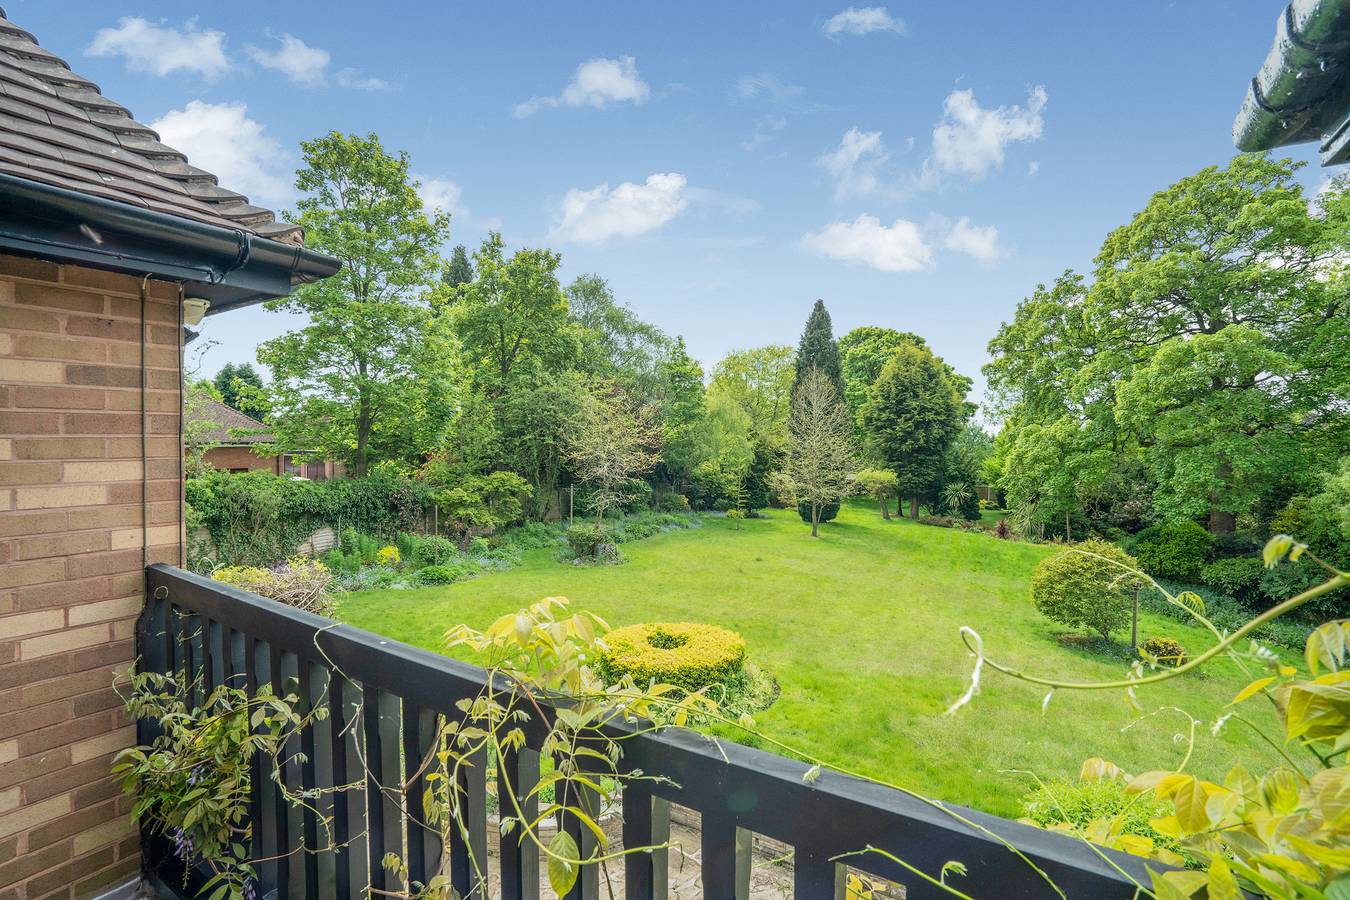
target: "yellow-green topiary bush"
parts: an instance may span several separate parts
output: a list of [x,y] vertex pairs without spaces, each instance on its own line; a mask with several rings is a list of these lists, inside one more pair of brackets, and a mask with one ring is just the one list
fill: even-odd
[[637,685],[644,685],[653,680],[693,691],[715,684],[725,684],[738,676],[743,668],[746,650],[745,643],[739,634],[714,625],[694,623],[649,623],[622,627],[611,631],[603,637],[605,647],[595,664],[598,674],[611,684],[629,674]]

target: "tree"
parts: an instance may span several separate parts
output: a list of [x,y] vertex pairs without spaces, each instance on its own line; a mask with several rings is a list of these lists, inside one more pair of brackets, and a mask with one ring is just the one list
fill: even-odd
[[474,280],[475,274],[465,246],[461,244],[454,247],[449,261],[442,276],[443,283],[452,290],[462,285],[468,285]]
[[854,329],[842,337],[838,343],[841,360],[841,371],[844,387],[843,394],[851,412],[856,418],[867,398],[867,393],[894,351],[901,346],[911,346],[926,349],[927,345],[924,339],[918,335],[889,328],[872,326],[864,326]]
[[851,420],[833,379],[820,369],[809,369],[796,383],[789,425],[790,441],[785,468],[785,475],[795,503],[810,506],[811,537],[818,537],[821,507],[840,500],[848,490],[848,476],[854,461]]
[[619,387],[611,382],[596,382],[584,397],[567,444],[567,456],[580,481],[592,489],[597,526],[603,526],[604,511],[626,499],[624,490],[633,480],[651,470],[659,459],[660,431],[652,422],[649,409],[635,407]]
[[865,469],[856,473],[855,480],[861,488],[878,500],[884,520],[891,520],[888,502],[890,497],[897,495],[898,481],[896,474],[892,471],[879,469]]
[[486,475],[463,478],[433,494],[433,499],[446,513],[466,547],[475,530],[494,531],[520,520],[523,510],[523,502],[531,496],[532,490],[529,483],[513,472],[497,471]]
[[910,516],[916,518],[921,497],[936,491],[940,485],[946,452],[963,425],[965,413],[961,398],[947,377],[943,363],[927,350],[903,345],[895,350],[870,389],[861,414],[864,429],[875,457],[896,473],[901,493],[910,497]]
[[1100,493],[1112,469],[1113,455],[1092,433],[1091,428],[1066,415],[1048,424],[1031,423],[1012,432],[1013,442],[1003,461],[1004,468],[999,483],[1006,494],[1010,506],[1023,508],[1039,526],[1062,518],[1065,540],[1072,540],[1072,516]]
[[450,312],[466,358],[473,368],[476,380],[491,398],[500,396],[518,384],[566,369],[575,361],[579,346],[578,327],[569,320],[567,300],[556,277],[561,256],[547,249],[521,249],[507,260],[501,235],[492,231],[473,257],[478,278],[457,288],[457,299]]
[[838,394],[843,398],[845,386],[843,382],[839,347],[833,336],[831,318],[822,300],[817,299],[809,316],[799,342],[795,361],[796,369],[794,385],[802,385],[805,376],[813,369],[818,370],[830,380]]
[[1041,560],[1032,573],[1032,596],[1037,609],[1051,619],[1071,627],[1080,627],[1094,632],[1109,640],[1112,632],[1130,622],[1135,592],[1145,583],[1133,570],[1138,570],[1138,562],[1113,544],[1094,539]]
[[702,367],[687,352],[683,338],[678,336],[664,364],[662,375],[662,462],[671,479],[682,486],[701,460],[698,454],[698,432],[704,416],[705,404]]
[[448,234],[448,218],[441,212],[426,213],[411,179],[407,154],[388,155],[376,136],[332,134],[301,143],[305,166],[297,173],[296,188],[306,193],[293,220],[305,228],[309,247],[338,257],[344,264],[335,276],[299,287],[287,297],[268,302],[267,308],[306,314],[310,325],[260,345],[257,358],[272,369],[275,406],[272,423],[282,447],[310,450],[343,458],[354,476],[366,475],[372,459],[418,460],[423,449],[434,446],[451,407],[454,342],[424,302],[440,264],[438,249]]
[[1047,425],[1066,415],[1121,462],[1140,457],[1157,486],[1155,506],[1165,518],[1176,520],[1206,515],[1212,531],[1232,531],[1237,516],[1255,513],[1288,488],[1331,465],[1350,428],[1346,402],[1350,365],[1342,349],[1350,340],[1350,296],[1343,287],[1350,204],[1342,178],[1310,205],[1296,180],[1297,162],[1240,154],[1225,167],[1209,167],[1154,195],[1142,212],[1107,237],[1096,259],[1095,283],[1066,272],[1050,289],[1038,288],[990,345],[989,385],[1013,423]]
[[714,367],[708,390],[709,395],[718,394],[735,401],[749,417],[756,440],[778,448],[785,444],[787,424],[791,405],[792,387],[796,376],[795,353],[791,347],[784,345],[769,345],[761,347],[730,352]]
[[532,492],[526,503],[527,514],[533,519],[542,520],[546,517],[566,473],[569,443],[578,417],[587,397],[588,386],[583,376],[575,371],[566,371],[539,378],[536,383],[520,387],[497,401],[500,465],[522,475],[531,484]]
[[219,371],[213,380],[214,385],[219,393],[221,402],[234,409],[261,421],[265,419],[268,413],[265,397],[266,386],[261,376],[251,363],[236,364],[227,362]]
[[566,289],[571,319],[580,327],[580,367],[589,374],[615,380],[633,397],[643,403],[652,402],[659,396],[663,363],[672,350],[673,342],[658,328],[640,319],[630,307],[616,300],[606,281],[598,275],[584,274],[575,279]]

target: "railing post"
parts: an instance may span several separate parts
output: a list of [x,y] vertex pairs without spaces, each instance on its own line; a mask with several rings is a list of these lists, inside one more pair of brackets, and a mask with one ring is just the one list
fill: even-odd
[[[486,900],[488,867],[486,808],[486,776],[487,754],[484,748],[474,753],[466,763],[459,768],[458,783],[460,802],[464,815],[461,823],[452,822],[450,826],[451,848],[450,864],[452,885],[457,892],[468,900]],[[467,842],[461,827],[468,837]]]
[[[524,823],[518,821],[515,827],[500,836],[499,844],[501,863],[501,900],[539,900],[540,890],[539,850],[533,839],[526,837]],[[506,750],[501,761],[498,779],[499,816],[518,818],[515,806],[519,806],[526,820],[532,822],[538,815],[539,802],[537,794],[530,794],[540,777],[539,753],[526,748],[517,749],[513,747]],[[514,806],[503,790],[507,780],[516,799]]]
[[403,726],[404,756],[407,773],[404,794],[404,805],[408,822],[408,860],[409,879],[425,887],[440,867],[443,848],[438,827],[427,824],[426,797],[431,783],[427,777],[436,765],[435,753],[438,749],[437,714],[405,702],[403,708]]

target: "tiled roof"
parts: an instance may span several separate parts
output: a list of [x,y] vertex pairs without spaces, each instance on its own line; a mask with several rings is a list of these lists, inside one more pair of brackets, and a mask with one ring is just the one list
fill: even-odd
[[265,424],[214,399],[204,397],[186,404],[184,413],[193,438],[204,443],[235,444],[273,443],[275,439]]
[[249,204],[247,197],[219,186],[215,175],[190,165],[184,154],[160,142],[158,133],[133,119],[129,111],[102,95],[98,86],[70,70],[68,63],[39,46],[32,35],[10,22],[0,8],[0,172],[218,226],[242,229],[273,240],[303,245],[303,231],[297,226],[276,221],[273,211]]

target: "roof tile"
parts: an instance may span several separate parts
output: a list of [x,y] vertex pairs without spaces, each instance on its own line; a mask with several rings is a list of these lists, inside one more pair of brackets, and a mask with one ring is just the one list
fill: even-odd
[[298,226],[277,221],[274,212],[251,204],[246,196],[220,186],[214,175],[191,165],[185,154],[162,143],[154,130],[132,118],[128,110],[101,94],[97,85],[72,71],[65,61],[39,46],[31,34],[11,23],[0,9],[0,171],[42,182],[214,225],[238,228],[285,243],[303,244],[303,231]]

